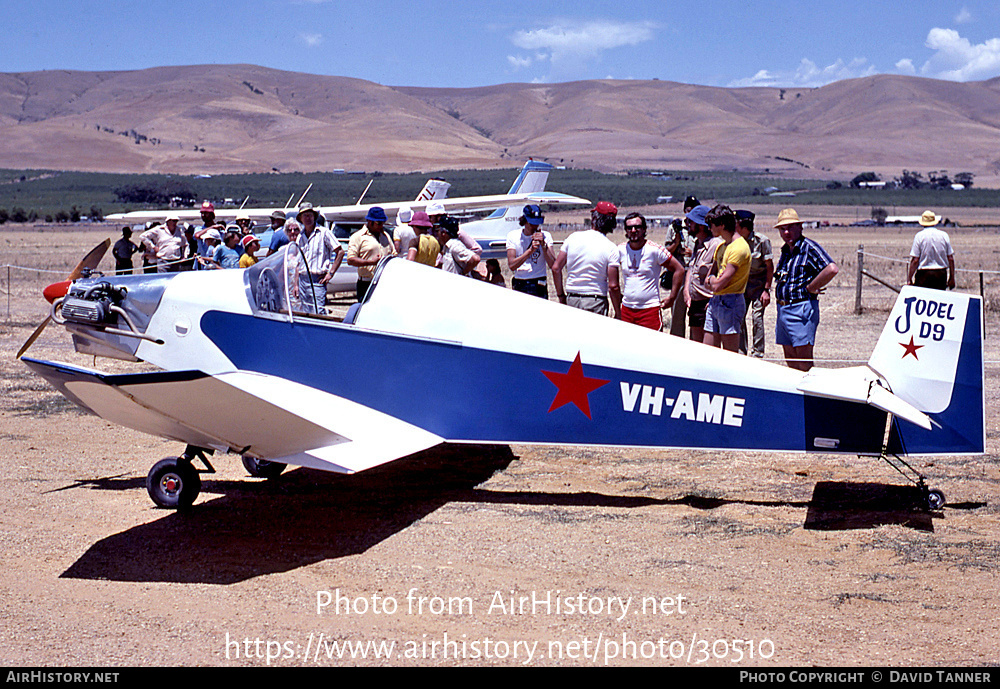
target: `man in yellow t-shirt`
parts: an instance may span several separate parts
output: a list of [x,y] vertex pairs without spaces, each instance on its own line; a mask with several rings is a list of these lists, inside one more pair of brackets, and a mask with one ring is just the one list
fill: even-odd
[[743,295],[750,273],[751,254],[748,243],[736,232],[736,214],[727,206],[719,204],[706,215],[706,220],[714,236],[722,238],[723,242],[715,251],[715,274],[706,280],[706,285],[714,294],[706,310],[705,343],[734,352],[738,351],[741,326],[745,315],[746,305]]

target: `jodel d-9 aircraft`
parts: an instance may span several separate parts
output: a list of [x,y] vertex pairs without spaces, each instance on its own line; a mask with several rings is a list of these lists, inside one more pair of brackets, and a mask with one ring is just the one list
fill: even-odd
[[382,260],[366,297],[343,317],[307,313],[293,284],[303,258],[292,245],[245,270],[219,270],[107,277],[78,268],[70,282],[48,288],[52,319],[66,328],[78,353],[153,364],[156,372],[117,374],[24,357],[24,362],[76,404],[109,421],[187,445],[181,456],[160,461],[149,472],[146,486],[155,504],[181,509],[194,503],[213,453],[238,453],[252,475],[274,477],[289,464],[342,473],[359,472],[443,443],[524,444],[843,453],[883,457],[921,488],[928,509],[940,509],[945,501],[905,459],[905,455],[983,453],[985,441],[981,300],[977,296],[904,287],[867,365],[805,372],[727,352],[396,258]]

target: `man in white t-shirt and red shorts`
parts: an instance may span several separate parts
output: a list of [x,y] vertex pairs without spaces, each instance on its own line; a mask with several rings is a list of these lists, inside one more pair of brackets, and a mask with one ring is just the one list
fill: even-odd
[[[663,247],[646,241],[646,219],[640,214],[634,212],[625,217],[625,230],[628,241],[620,245],[618,262],[622,285],[621,296],[611,295],[621,320],[657,330],[663,326],[659,310],[670,308],[679,294],[684,276],[683,266]],[[659,291],[660,274],[665,267],[674,272],[670,295],[661,301]]]

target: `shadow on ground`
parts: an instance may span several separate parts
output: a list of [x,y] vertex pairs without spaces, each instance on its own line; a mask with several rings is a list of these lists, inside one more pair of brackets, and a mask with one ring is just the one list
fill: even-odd
[[[729,504],[808,509],[803,528],[817,530],[865,529],[891,523],[923,531],[933,531],[933,518],[944,514],[925,511],[921,493],[916,487],[866,483],[818,482],[810,501],[775,501],[714,498],[692,495],[670,498],[534,491],[498,491],[477,487],[516,458],[507,446],[441,446],[360,474],[345,476],[304,469],[291,471],[274,481],[213,481],[208,474],[203,480],[203,492],[224,495],[195,505],[189,512],[165,512],[163,517],[98,541],[60,576],[67,578],[154,582],[229,584],[270,573],[283,572],[321,561],[362,553],[448,503],[637,508],[658,505],[683,505],[700,510],[714,510]],[[103,490],[136,490],[139,480],[110,477],[84,485]]]
[[835,530],[866,529],[884,525],[898,525],[922,531],[933,532],[933,516],[944,516],[941,510],[932,512],[927,510],[924,496],[918,486],[873,483],[821,482],[816,485],[803,528],[814,530]]
[[[265,574],[288,571],[314,562],[360,553],[400,531],[449,502],[461,499],[515,458],[507,446],[443,446],[359,474],[346,476],[304,469],[292,471],[274,481],[212,481],[209,474],[202,479],[204,493],[222,493],[224,497],[196,504],[189,512],[164,512],[162,518],[108,537],[94,544],[60,576],[66,578],[128,581],[230,584]],[[132,481],[111,481],[106,487],[113,490],[123,489]]]

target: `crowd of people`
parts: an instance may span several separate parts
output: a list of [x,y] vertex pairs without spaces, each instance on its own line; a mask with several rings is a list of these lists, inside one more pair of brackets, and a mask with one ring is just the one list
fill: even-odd
[[[131,274],[133,270],[132,256],[142,252],[144,273],[164,273],[207,269],[246,268],[255,264],[259,259],[257,252],[261,250],[260,240],[253,234],[253,222],[247,213],[239,212],[231,225],[216,221],[214,204],[206,200],[201,207],[202,225],[181,223],[178,215],[168,212],[163,221],[151,221],[141,234],[137,246],[131,239],[133,233],[130,227],[122,227],[122,237],[113,247],[117,274]],[[286,221],[284,213],[277,211],[271,217],[271,229],[275,230],[268,255],[276,249],[275,244]],[[288,237],[282,232],[285,243]]]
[[[647,241],[647,220],[640,213],[629,213],[624,220],[626,242],[615,246],[607,237],[617,226],[617,208],[609,202],[600,202],[591,212],[591,228],[569,235],[552,266],[559,301],[607,315],[611,305],[615,318],[729,350],[764,357],[763,313],[772,300],[772,288],[777,289],[777,343],[782,346],[789,365],[802,370],[810,369],[819,313],[817,297],[837,274],[838,267],[820,246],[802,235],[802,223],[793,209],[782,210],[774,226],[784,241],[776,269],[769,239],[755,229],[755,213],[720,204],[710,208],[691,196],[685,201],[683,221],[671,223],[664,247]],[[667,311],[671,318],[664,324],[660,311]],[[745,319],[749,311],[751,316],[749,328]]]
[[[777,308],[775,338],[789,366],[806,372],[811,368],[820,312],[818,298],[840,269],[820,244],[803,235],[803,223],[794,208],[781,209],[773,226],[782,240],[776,263],[769,237],[757,230],[755,213],[719,204],[710,208],[691,195],[684,201],[684,216],[670,224],[664,246],[648,241],[646,217],[633,211],[624,218],[625,243],[615,244],[609,237],[618,225],[618,207],[604,200],[590,210],[590,227],[570,234],[557,252],[539,205],[525,205],[518,227],[506,236],[507,267],[512,275],[511,289],[548,300],[548,277],[551,272],[557,300],[565,305],[759,358],[765,354],[764,312],[773,302]],[[270,218],[272,234],[267,256],[289,243],[297,244],[304,259],[293,292],[307,312],[323,311],[327,284],[344,261],[357,269],[357,299],[363,300],[372,283],[377,264],[390,255],[505,286],[504,277],[497,259],[482,260],[482,248],[438,202],[429,203],[425,212],[400,208],[392,236],[387,229],[388,215],[378,205],[368,209],[364,228],[351,235],[346,251],[311,203],[301,203],[293,220],[277,210]],[[213,204],[207,201],[201,206],[202,226],[182,225],[176,215],[167,214],[163,223],[152,223],[140,237],[139,247],[131,242],[131,228],[124,228],[113,250],[117,273],[132,273],[132,254],[143,252],[143,272],[246,268],[257,262],[261,245],[245,212],[237,215],[232,226],[216,222]],[[941,289],[954,288],[954,257],[948,234],[937,228],[940,217],[927,210],[919,220],[924,229],[914,238],[907,283]]]

